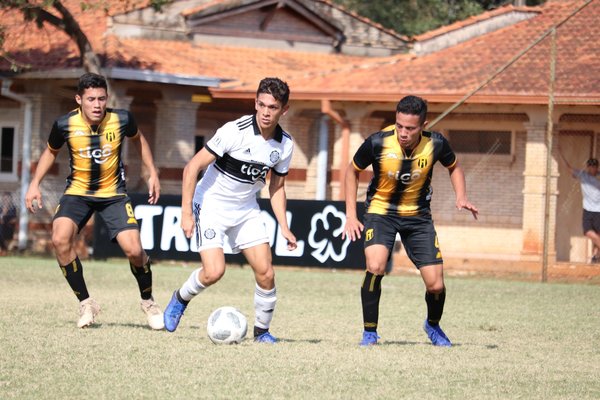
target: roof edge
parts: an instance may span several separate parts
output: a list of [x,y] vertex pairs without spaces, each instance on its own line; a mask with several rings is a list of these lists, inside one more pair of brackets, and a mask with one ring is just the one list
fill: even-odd
[[[199,76],[195,76],[161,73],[148,70],[141,70],[115,67],[103,68],[103,75],[109,78],[135,81],[159,83],[174,84],[188,86],[215,87],[219,87],[224,80],[219,78]],[[82,68],[69,68],[65,69],[58,69],[26,72],[12,76],[13,79],[76,79],[87,71]]]
[[[408,95],[416,95],[427,99],[428,103],[446,103],[453,104],[464,99],[464,94],[443,94],[421,93],[393,93],[387,94],[347,93],[304,92],[293,91],[290,98],[292,100],[322,100],[362,102],[396,102],[402,97]],[[482,94],[471,96],[464,104],[509,104],[532,105],[548,105],[548,95],[512,95],[508,94],[498,95],[491,95]],[[578,105],[600,106],[600,97],[596,96],[584,96],[575,97],[569,96],[556,96],[554,99],[555,104],[563,106]],[[244,91],[217,88],[209,90],[214,98],[225,99],[252,99],[255,95],[255,91],[245,90]]]

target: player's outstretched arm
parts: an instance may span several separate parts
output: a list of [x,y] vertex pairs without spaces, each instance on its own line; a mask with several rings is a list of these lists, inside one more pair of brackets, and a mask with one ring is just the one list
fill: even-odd
[[156,169],[150,147],[142,132],[138,129],[138,134],[132,139],[137,150],[141,157],[143,163],[149,173],[148,184],[149,195],[148,202],[150,204],[156,204],[160,196],[160,183],[157,169]]
[[557,150],[558,150],[559,157],[562,161],[571,174],[571,175],[575,175],[576,170],[575,169],[567,160],[564,156],[561,149],[560,142],[558,142]]
[[346,214],[346,222],[342,234],[342,241],[348,236],[353,241],[361,238],[361,233],[364,228],[363,224],[358,220],[356,205],[358,185],[358,180],[360,171],[355,168],[353,163],[351,162],[346,169],[345,178],[345,192]]
[[39,209],[43,208],[42,195],[39,187],[41,182],[54,163],[57,155],[59,152],[48,147],[42,154],[39,160],[33,177],[26,193],[25,200],[26,207],[31,213],[35,213],[34,200],[37,204],[37,208]]
[[470,203],[467,197],[466,190],[466,183],[464,173],[461,167],[457,162],[449,171],[451,182],[456,195],[456,208],[459,210],[465,209],[471,211],[472,215],[476,220],[478,217],[478,209],[474,205]]
[[271,174],[269,186],[270,199],[273,212],[278,222],[282,236],[287,240],[287,247],[290,251],[297,248],[297,241],[295,236],[289,228],[286,214],[287,204],[287,198],[284,185],[285,181],[285,176],[278,175],[272,172]]
[[183,170],[182,183],[182,200],[181,209],[182,215],[181,222],[181,226],[184,231],[186,237],[190,238],[193,232],[195,225],[194,221],[192,203],[198,176],[200,172],[208,167],[208,165],[214,161],[216,157],[204,147],[187,163]]

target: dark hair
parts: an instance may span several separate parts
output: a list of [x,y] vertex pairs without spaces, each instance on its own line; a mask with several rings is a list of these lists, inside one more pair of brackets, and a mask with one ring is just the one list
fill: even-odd
[[265,78],[260,81],[256,94],[257,98],[261,93],[269,94],[271,95],[284,106],[288,103],[290,92],[289,88],[286,82],[283,81],[278,78]]
[[84,73],[79,79],[77,93],[81,96],[86,89],[91,88],[103,88],[108,91],[106,79],[102,76],[94,73]]
[[599,164],[598,159],[594,158],[591,158],[586,161],[587,166],[596,166],[596,168]]
[[425,122],[427,114],[427,101],[417,96],[412,95],[408,95],[401,99],[398,103],[396,108],[396,112],[399,113],[411,115],[418,115],[420,123],[422,124]]

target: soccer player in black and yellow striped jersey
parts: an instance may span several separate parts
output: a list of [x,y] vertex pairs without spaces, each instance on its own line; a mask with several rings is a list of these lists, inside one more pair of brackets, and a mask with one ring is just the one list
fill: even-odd
[[[434,164],[439,161],[449,172],[452,185],[456,195],[455,203],[458,210],[467,209],[477,218],[478,210],[467,198],[464,173],[447,140],[440,133],[423,131],[426,126],[427,102],[416,96],[406,96],[397,104],[395,125],[390,126],[368,137],[355,154],[346,172],[346,221],[342,238],[348,237],[354,241],[364,236],[366,274],[361,289],[364,328],[361,346],[376,345],[378,338],[377,331],[381,283],[397,234],[399,234],[408,256],[419,270],[426,288],[427,317],[424,323],[424,329],[432,343],[437,346],[451,346],[451,342],[439,326],[443,311],[446,293],[443,276],[443,261],[431,215],[430,205],[432,190],[430,186]],[[364,225],[358,220],[356,205],[359,173],[369,166],[373,166],[373,177],[368,187]]]
[[90,297],[83,275],[83,268],[74,246],[77,235],[96,211],[106,223],[112,240],[118,243],[129,260],[131,271],[137,281],[141,297],[141,307],[152,329],[164,329],[162,312],[152,298],[152,276],[150,260],[142,247],[138,225],[129,197],[126,192],[125,173],[121,153],[125,138],[129,138],[141,155],[142,161],[149,172],[149,204],[156,204],[160,194],[160,183],[149,145],[128,111],[107,108],[107,83],[104,77],[90,72],[80,76],[76,98],[78,108],[58,118],[53,125],[46,148],[41,156],[25,197],[26,205],[30,212],[36,212],[35,201],[39,210],[43,207],[40,183],[53,165],[62,146],[66,143],[69,151],[71,172],[68,177],[65,191],[54,214],[52,229],[52,240],[59,265],[69,285],[80,302],[80,317],[77,325],[81,328],[91,325],[100,311],[99,305]]

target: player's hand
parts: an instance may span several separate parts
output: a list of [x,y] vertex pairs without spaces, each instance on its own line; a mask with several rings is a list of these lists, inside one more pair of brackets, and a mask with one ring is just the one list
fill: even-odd
[[474,219],[478,220],[478,209],[466,199],[457,199],[456,204],[456,208],[459,210],[465,209],[471,211],[472,215],[473,215]]
[[155,204],[157,203],[160,196],[160,182],[157,174],[152,174],[148,180],[148,184],[149,194],[148,203],[151,204]]
[[364,229],[364,225],[355,217],[348,217],[347,215],[345,225],[341,235],[342,240],[345,240],[346,236],[351,240],[354,241],[361,238],[361,233]]
[[296,250],[297,246],[297,240],[294,234],[288,229],[286,230],[282,230],[282,235],[287,241],[287,247],[288,251]]
[[183,228],[184,233],[187,238],[191,238],[192,235],[196,226],[194,218],[192,213],[182,213],[181,226],[182,230]]
[[42,196],[38,185],[30,185],[26,194],[25,199],[25,203],[26,207],[31,213],[35,213],[36,209],[33,204],[34,200],[37,204],[37,208],[40,209],[43,207]]

